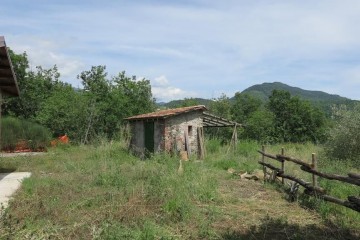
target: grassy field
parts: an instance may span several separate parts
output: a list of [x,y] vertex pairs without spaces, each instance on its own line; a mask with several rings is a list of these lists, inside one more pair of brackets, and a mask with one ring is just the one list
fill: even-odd
[[[94,146],[63,147],[52,149],[44,156],[7,158],[0,158],[0,167],[33,172],[32,177],[24,181],[22,187],[3,214],[0,223],[0,239],[356,239],[360,237],[360,214],[345,208],[300,196],[298,202],[289,203],[281,187],[257,181],[240,179],[237,173],[246,171],[251,172],[260,168],[257,162],[261,157],[256,151],[261,147],[253,142],[241,142],[235,152],[227,153],[227,147],[222,147],[217,140],[208,140],[207,144],[208,156],[203,162],[193,160],[183,163],[184,172],[179,172],[179,159],[165,154],[156,155],[146,161],[142,161],[128,153],[122,143],[104,143]],[[284,145],[286,154],[305,159],[311,158],[312,151],[319,153],[319,167],[329,172],[345,172],[353,167],[348,163],[326,163],[321,160],[321,148],[311,144],[303,145]],[[338,196],[345,196],[349,193],[359,195],[358,187],[345,187],[321,180],[322,185]],[[278,153],[282,146],[267,146],[267,152]],[[289,166],[288,170],[300,175],[303,174],[294,167]],[[230,167],[236,173],[228,173]]]

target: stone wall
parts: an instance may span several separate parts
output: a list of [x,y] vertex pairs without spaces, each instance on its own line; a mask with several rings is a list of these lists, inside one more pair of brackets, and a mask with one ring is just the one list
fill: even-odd
[[185,150],[185,131],[188,131],[189,142],[191,154],[196,154],[198,150],[197,128],[202,126],[202,111],[197,111],[195,112],[191,112],[182,114],[169,118],[165,120],[165,150],[169,152],[176,151],[181,151]]
[[[196,111],[182,114],[172,117],[165,119],[154,120],[154,151],[157,152],[165,151],[170,152],[177,152],[186,150],[185,143],[185,131],[188,132],[190,151],[192,155],[197,153],[198,149],[198,145],[197,128],[202,126],[202,111]],[[135,121],[131,123],[131,128],[132,136],[130,146],[133,152],[138,155],[143,156],[145,152],[145,146],[144,121]]]

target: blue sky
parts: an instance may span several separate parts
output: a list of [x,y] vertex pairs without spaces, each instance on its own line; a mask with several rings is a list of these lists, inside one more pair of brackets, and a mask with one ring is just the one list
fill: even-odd
[[151,80],[153,93],[159,102],[189,97],[217,98],[223,93],[231,97],[235,92],[243,90],[255,84],[278,81],[305,89],[322,91],[360,100],[360,0],[319,0],[315,1],[273,0],[260,0],[256,1],[234,0],[215,1],[209,0],[183,0],[175,1],[155,0],[120,1],[66,0],[61,1],[55,0],[2,0],[0,11],[1,26],[0,35],[4,35],[8,46],[19,53],[27,51],[32,68],[38,65],[45,67],[57,65],[62,76],[62,80],[81,87],[81,83],[76,77],[81,71],[88,70],[94,65],[106,65],[110,77],[124,70],[128,75]]

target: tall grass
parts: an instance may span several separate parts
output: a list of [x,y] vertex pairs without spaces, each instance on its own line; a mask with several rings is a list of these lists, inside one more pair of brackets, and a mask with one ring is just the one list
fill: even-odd
[[34,151],[41,149],[45,149],[49,143],[50,139],[50,134],[49,130],[42,126],[38,124],[25,120],[18,119],[13,117],[3,117],[1,120],[1,149],[9,151],[14,151],[17,144],[21,141],[25,141],[27,147]]
[[61,236],[73,237],[86,239],[91,238],[110,239],[120,236],[131,239],[154,239],[158,235],[171,238],[171,234],[185,235],[190,238],[192,231],[179,232],[178,224],[188,224],[196,226],[199,219],[205,218],[204,213],[199,211],[198,205],[221,202],[221,198],[218,194],[217,189],[216,171],[207,168],[204,164],[193,162],[183,162],[184,171],[181,175],[178,171],[179,165],[179,159],[165,154],[158,154],[145,161],[129,155],[120,143],[106,144],[96,146],[84,146],[52,149],[47,156],[40,157],[29,162],[17,159],[1,159],[3,166],[18,165],[18,171],[24,170],[33,172],[33,176],[23,182],[23,189],[11,206],[11,224],[15,225],[16,231],[12,232],[3,228],[0,232],[0,236],[18,238],[31,235],[35,238],[45,238],[49,236],[59,236],[61,228]]
[[[22,189],[12,201],[9,208],[0,220],[0,239],[45,239],[49,238],[56,239],[222,239],[221,231],[229,229],[228,225],[239,227],[247,224],[252,235],[254,225],[259,224],[254,216],[261,216],[263,210],[272,212],[275,202],[282,199],[276,197],[279,193],[274,191],[269,195],[260,183],[242,181],[238,178],[229,178],[228,168],[233,168],[237,171],[245,171],[252,172],[261,166],[257,162],[261,156],[255,151],[261,147],[254,141],[240,141],[235,151],[228,151],[229,147],[214,140],[205,142],[215,149],[209,153],[204,161],[195,161],[183,162],[183,172],[179,172],[179,158],[164,154],[156,154],[143,161],[129,154],[123,142],[100,142],[96,145],[83,145],[52,149],[46,155],[35,158],[0,158],[0,164],[4,167],[15,167],[20,171],[29,171],[33,173],[31,178],[24,180]],[[304,151],[315,151],[318,147],[311,145],[303,147],[299,145],[285,145],[286,152],[296,155]],[[268,146],[269,152],[279,151],[279,146]],[[252,197],[240,197],[241,192],[255,192],[243,195]],[[296,207],[286,203],[287,211]],[[345,226],[354,226],[354,223],[344,222]],[[267,209],[264,203],[270,204]],[[257,196],[265,196],[259,200]],[[226,188],[224,193],[220,188]],[[235,185],[227,186],[230,182]],[[354,215],[340,215],[349,217]]]

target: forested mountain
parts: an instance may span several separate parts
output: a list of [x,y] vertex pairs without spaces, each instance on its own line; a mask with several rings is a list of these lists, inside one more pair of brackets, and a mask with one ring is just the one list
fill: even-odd
[[284,90],[289,92],[293,96],[297,96],[303,100],[307,100],[314,103],[323,102],[330,104],[347,104],[353,102],[353,100],[337,95],[331,94],[326,93],[321,91],[317,91],[305,90],[297,87],[293,87],[280,82],[274,82],[272,83],[265,83],[254,85],[242,91],[242,93],[247,93],[257,97],[265,101],[267,101],[273,90],[277,89],[278,90]]
[[277,89],[278,90],[284,90],[289,92],[292,96],[296,96],[303,100],[306,100],[310,102],[314,105],[323,110],[327,116],[331,116],[331,107],[334,105],[345,105],[351,108],[358,101],[349,99],[338,95],[325,93],[327,92],[306,90],[297,87],[293,87],[280,82],[274,82],[272,83],[265,83],[254,85],[242,91],[242,93],[246,93],[258,98],[259,98],[263,101],[267,101],[273,90]]
[[159,106],[163,106],[169,108],[183,107],[187,106],[196,105],[204,105],[208,108],[213,100],[201,98],[186,98],[184,99],[178,100],[174,100],[167,103],[161,102],[163,103],[158,103]]
[[[292,96],[296,96],[303,100],[307,100],[325,112],[327,116],[330,116],[331,110],[332,105],[346,105],[351,108],[358,101],[349,99],[341,96],[320,91],[305,90],[297,87],[290,86],[286,84],[279,82],[275,82],[271,83],[267,83],[257,84],[250,87],[246,89],[241,92],[243,94],[248,94],[254,97],[258,98],[264,102],[267,102],[272,93],[273,90],[281,90],[288,91]],[[167,103],[158,103],[158,105],[163,107],[172,108],[184,106],[199,105],[204,105],[209,107],[214,100],[199,98],[187,98],[182,100],[174,100]],[[235,97],[230,97],[230,102],[234,101]]]

